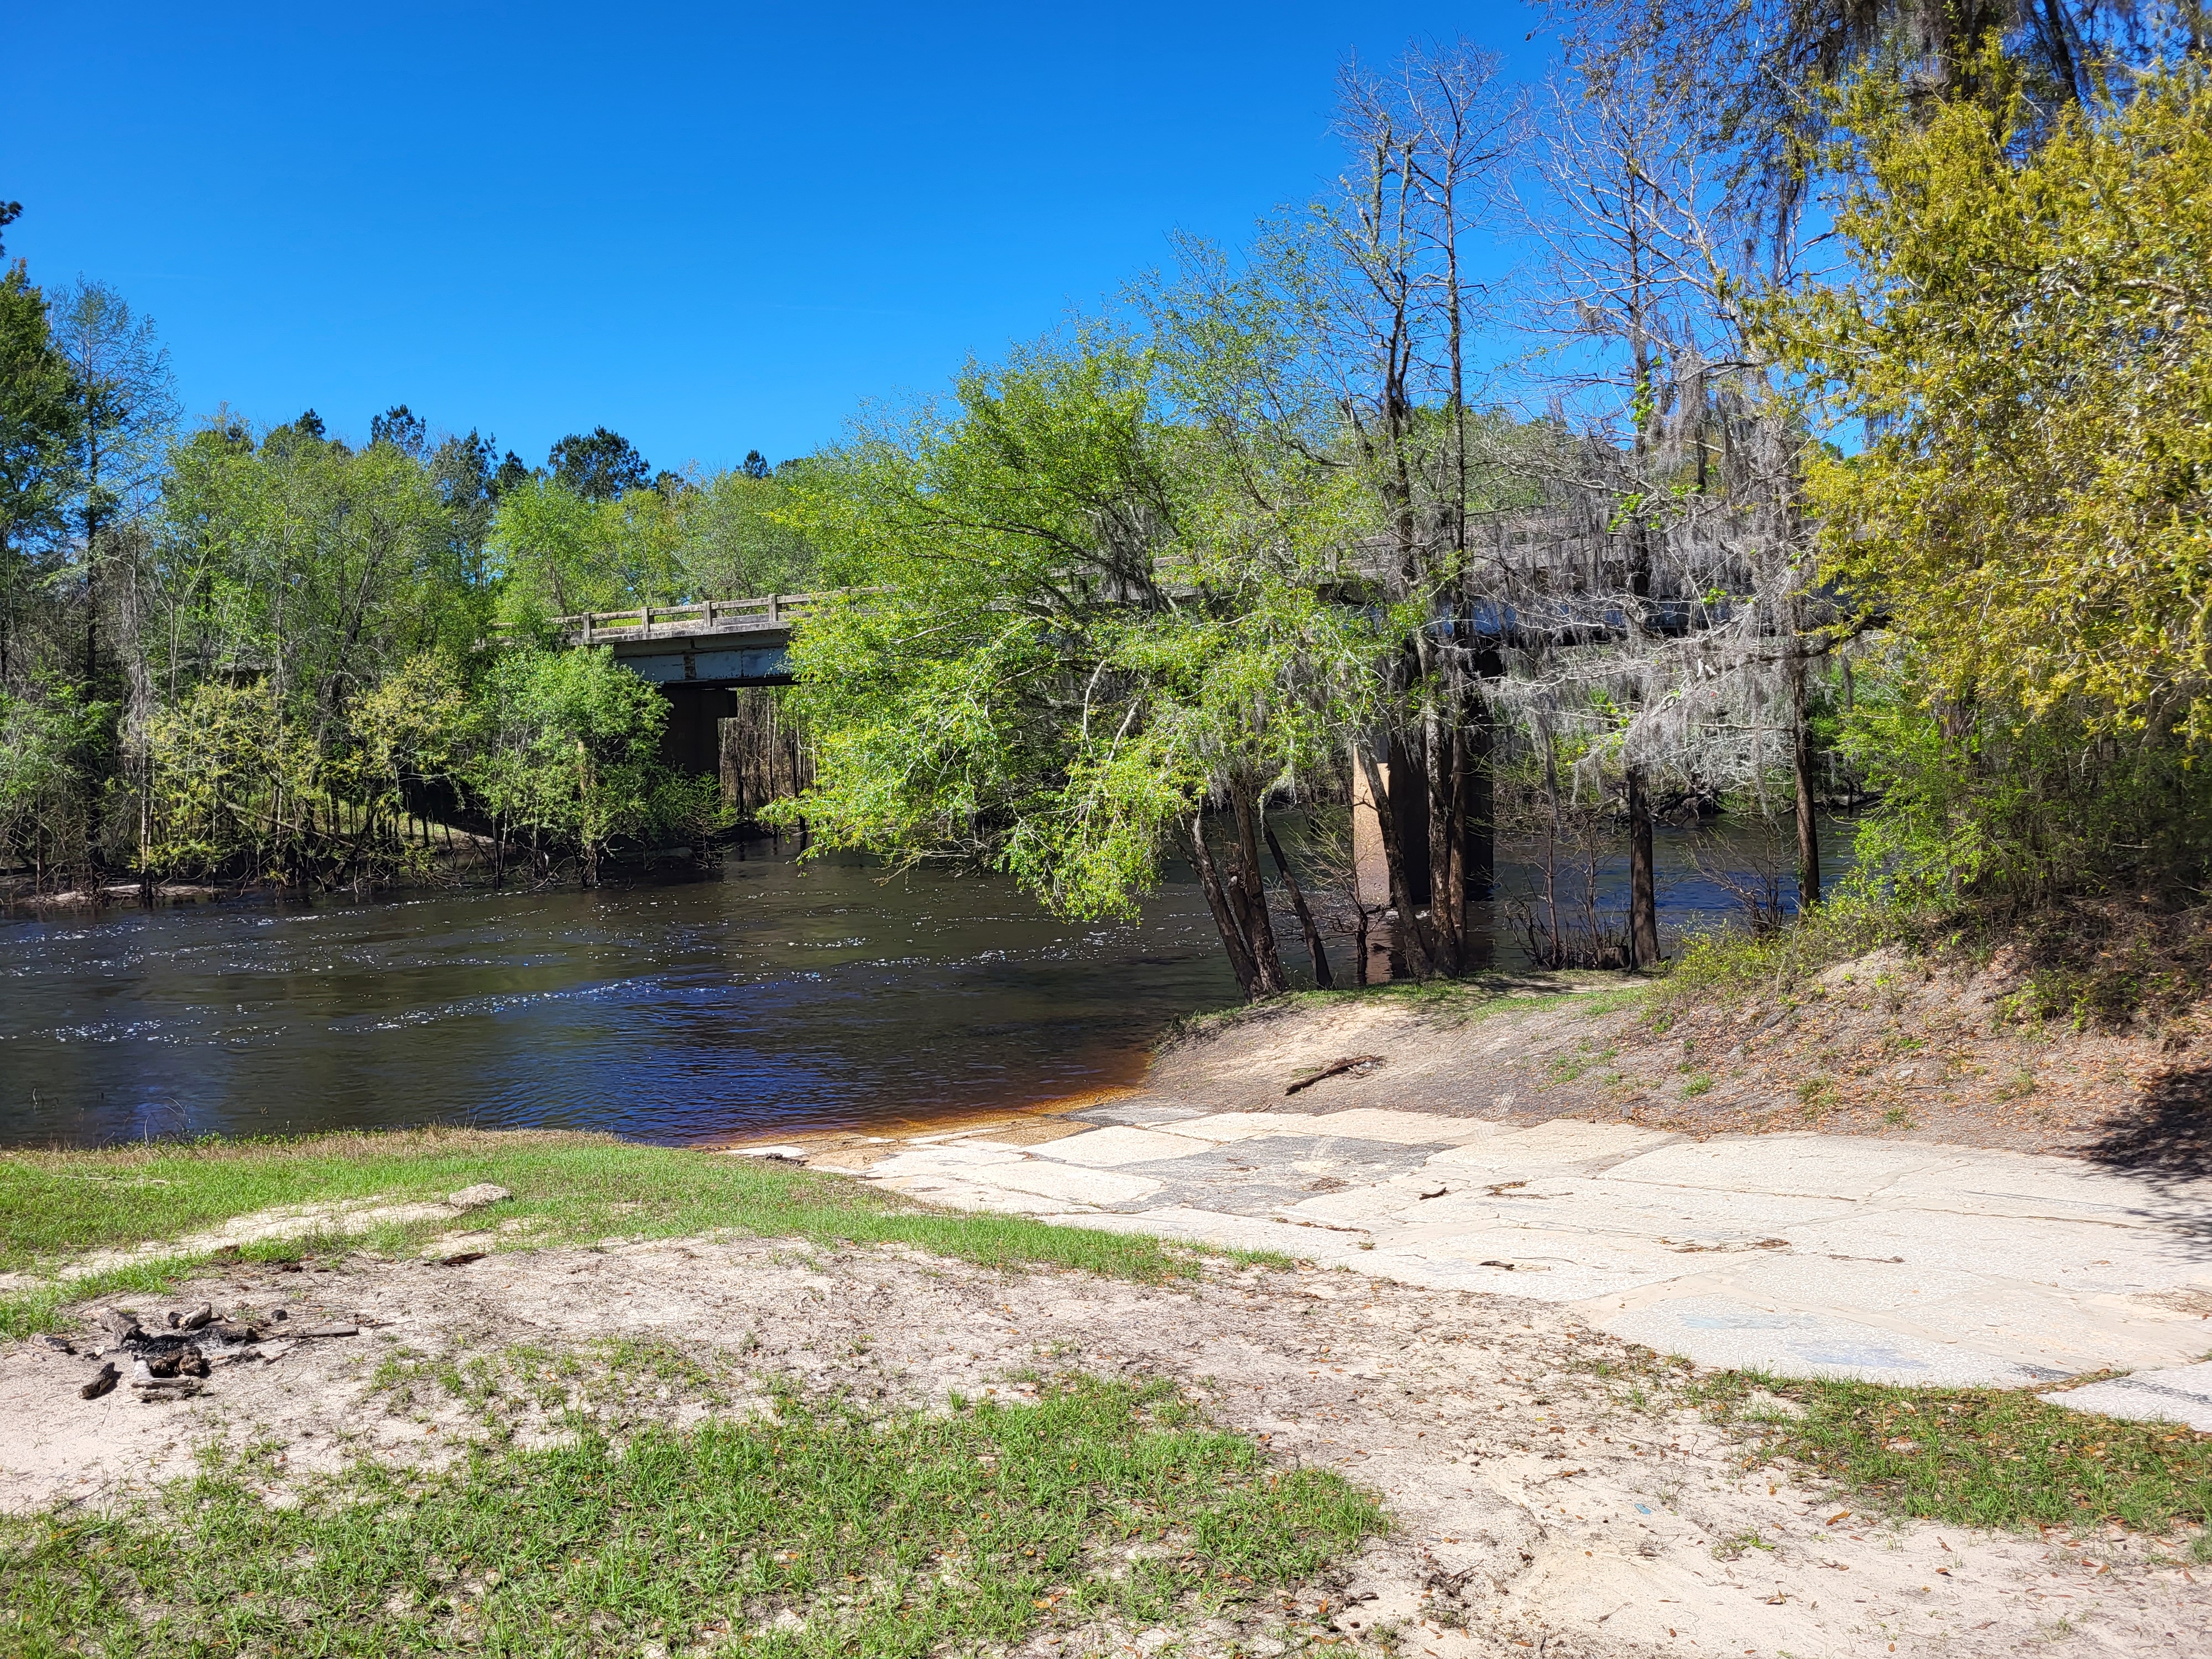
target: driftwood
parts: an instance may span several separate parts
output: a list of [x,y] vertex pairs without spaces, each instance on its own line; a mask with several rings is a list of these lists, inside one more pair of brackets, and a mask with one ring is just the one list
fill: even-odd
[[177,1328],[189,1331],[195,1331],[204,1328],[213,1321],[215,1316],[210,1304],[202,1303],[199,1306],[173,1321]]
[[135,1311],[117,1308],[103,1310],[100,1316],[101,1323],[110,1334],[113,1345],[120,1346],[142,1334],[138,1319]]
[[88,1400],[97,1399],[112,1391],[116,1386],[120,1376],[118,1369],[112,1362],[103,1364],[99,1372],[79,1390],[82,1398]]
[[1383,1056],[1369,1054],[1340,1058],[1310,1075],[1294,1081],[1284,1091],[1287,1097],[1328,1079],[1362,1066],[1382,1063]]
[[198,1394],[202,1385],[196,1377],[177,1376],[132,1382],[132,1389],[141,1398],[149,1403],[158,1401],[188,1399]]

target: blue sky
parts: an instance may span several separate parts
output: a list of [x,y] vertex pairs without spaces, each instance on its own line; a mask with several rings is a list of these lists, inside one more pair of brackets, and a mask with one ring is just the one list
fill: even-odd
[[1414,38],[1467,33],[1529,75],[1541,67],[1528,6],[1127,5],[1086,7],[382,6],[334,15],[124,3],[87,14],[53,5],[17,9],[0,74],[0,195],[26,206],[7,243],[41,282],[103,277],[158,321],[194,416],[223,404],[265,423],[314,406],[337,431],[363,434],[373,412],[404,401],[440,429],[484,428],[535,463],[561,434],[604,422],[633,438],[655,465],[731,465],[756,446],[776,460],[833,440],[862,402],[932,391],[971,352],[989,357],[1162,261],[1173,227],[1235,242],[1272,207],[1308,197],[1336,165],[1328,126],[1334,70],[1348,52],[1388,58]]

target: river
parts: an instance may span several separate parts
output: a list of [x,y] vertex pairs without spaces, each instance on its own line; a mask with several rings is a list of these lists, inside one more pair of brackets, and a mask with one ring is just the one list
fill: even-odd
[[[1194,882],[1170,880],[1133,924],[1054,922],[1003,880],[925,871],[892,880],[857,858],[795,859],[790,848],[758,841],[733,849],[715,869],[628,872],[599,890],[439,890],[354,900],[258,899],[0,919],[0,1144],[94,1144],[149,1136],[251,1135],[441,1122],[596,1129],[657,1142],[699,1145],[799,1129],[904,1127],[1066,1098],[1135,1081],[1152,1041],[1174,1017],[1233,1001],[1237,993]],[[1662,831],[1662,918],[1674,929],[1717,918],[1729,902],[1686,864],[1683,837]],[[1289,933],[1285,960],[1303,964]]]

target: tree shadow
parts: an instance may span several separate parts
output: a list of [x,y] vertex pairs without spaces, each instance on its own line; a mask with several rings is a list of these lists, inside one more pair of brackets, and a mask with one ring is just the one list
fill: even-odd
[[2167,1070],[2148,1082],[2132,1112],[2107,1124],[2100,1136],[2081,1149],[2089,1159],[2133,1172],[2180,1181],[2212,1174],[2212,1066]]

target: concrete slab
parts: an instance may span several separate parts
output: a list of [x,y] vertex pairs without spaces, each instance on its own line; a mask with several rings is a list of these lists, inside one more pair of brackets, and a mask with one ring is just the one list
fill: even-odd
[[2175,1368],[2139,1372],[2131,1376],[2041,1395],[2045,1401],[2072,1409],[2092,1412],[2130,1420],[2170,1422],[2212,1433],[2212,1362]]
[[1126,1167],[1161,1182],[1161,1201],[1237,1214],[1271,1214],[1330,1191],[1368,1191],[1394,1176],[1418,1169],[1434,1148],[1402,1146],[1383,1142],[1304,1135],[1283,1135],[1253,1139],[1212,1147],[1197,1155]]
[[2134,1226],[1992,1216],[1970,1216],[1887,1206],[1867,1206],[1844,1216],[1794,1230],[1790,1237],[1802,1250],[1848,1259],[1901,1258],[1907,1266],[1954,1267],[1997,1277],[2075,1290],[2114,1292],[2212,1285],[2212,1257],[2201,1241],[2174,1231],[2148,1224]]
[[2212,1194],[2203,1182],[2154,1185],[2125,1173],[2015,1152],[1977,1150],[1943,1169],[1912,1171],[1899,1177],[1887,1191],[1892,1200],[1917,1207],[1963,1213],[2128,1223],[2144,1219],[2196,1226],[2212,1236]]
[[1020,1164],[1027,1155],[1023,1149],[971,1141],[958,1143],[916,1144],[889,1158],[879,1159],[871,1166],[871,1173],[881,1178],[929,1174],[954,1175]]
[[1498,1181],[1539,1174],[1592,1171],[1616,1165],[1679,1139],[1677,1136],[1624,1125],[1592,1124],[1574,1120],[1558,1120],[1530,1128],[1473,1140],[1441,1153],[1435,1161],[1439,1168],[1458,1168]]
[[1308,1134],[1315,1133],[1319,1119],[1304,1112],[1264,1113],[1226,1112],[1208,1114],[1175,1126],[1177,1133],[1222,1142],[1285,1134]]
[[1013,1167],[989,1170],[989,1183],[1012,1192],[1036,1194],[1070,1203],[1103,1207],[1134,1204],[1160,1192],[1159,1181],[1123,1172],[1090,1169],[1032,1159]]
[[1358,1108],[1308,1115],[1304,1128],[1313,1133],[1363,1139],[1407,1146],[1454,1145],[1489,1141],[1527,1133],[1479,1120],[1456,1119],[1431,1114],[1367,1108]]
[[[1101,1121],[1060,1139],[914,1142],[870,1167],[866,1176],[935,1201],[1231,1247],[1268,1249],[1414,1285],[1502,1294],[1570,1306],[1604,1330],[1705,1364],[1903,1382],[2022,1386],[2092,1370],[2191,1374],[2166,1387],[2187,1390],[2212,1338],[2212,1231],[2192,1194],[2133,1176],[2012,1154],[1807,1133],[1689,1141],[1623,1125],[1560,1119],[1537,1127],[1354,1108],[1335,1112],[1144,1114],[1144,1121]],[[2084,1389],[2069,1400],[2118,1399]]]
[[1721,1136],[1698,1142],[1680,1140],[1620,1163],[1609,1172],[1614,1179],[1684,1187],[1869,1200],[1910,1174],[1950,1170],[1978,1155],[1966,1149],[1920,1146],[1855,1137],[1787,1133],[1762,1136]]
[[1177,1105],[1152,1100],[1110,1101],[1086,1108],[1073,1115],[1096,1124],[1124,1124],[1142,1127],[1180,1123],[1209,1115],[1203,1107]]
[[1097,1168],[1110,1168],[1172,1159],[1213,1151],[1213,1143],[1205,1139],[1143,1127],[1115,1126],[1098,1128],[1037,1146],[1037,1154],[1047,1159]]
[[1847,1377],[1900,1384],[1947,1387],[2019,1387],[2052,1379],[2050,1370],[2014,1362],[1972,1349],[1881,1328],[1832,1313],[1767,1308],[1724,1295],[1673,1298],[1593,1321],[1612,1334],[1711,1366],[1765,1370],[1785,1376]]

